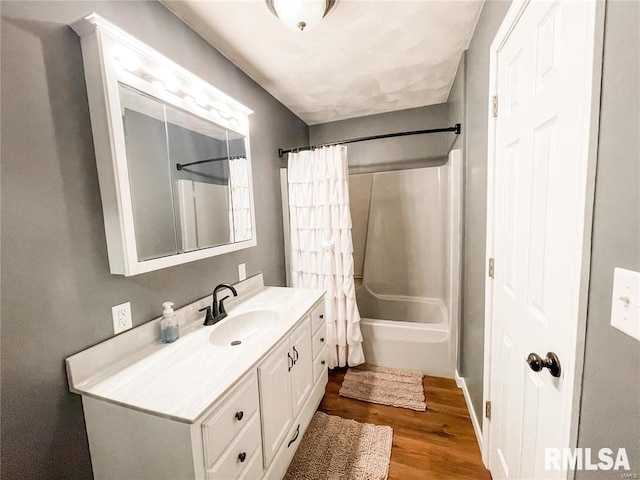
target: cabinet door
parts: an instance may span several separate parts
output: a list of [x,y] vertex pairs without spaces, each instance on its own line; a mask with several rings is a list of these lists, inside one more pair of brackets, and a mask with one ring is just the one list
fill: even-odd
[[291,376],[291,385],[293,409],[293,419],[297,416],[305,402],[313,386],[312,357],[312,352],[310,322],[309,317],[306,317],[298,327],[291,333],[290,337],[291,355],[293,356],[294,364],[290,372]]
[[291,426],[293,419],[292,405],[291,401],[290,370],[294,361],[290,355],[288,342],[284,341],[268,356],[258,368],[258,372],[260,388],[260,395],[264,460],[266,470]]

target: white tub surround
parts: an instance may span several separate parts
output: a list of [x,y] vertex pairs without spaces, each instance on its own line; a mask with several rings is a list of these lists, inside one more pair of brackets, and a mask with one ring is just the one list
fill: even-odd
[[356,213],[353,217],[355,268],[356,276],[362,279],[356,290],[357,303],[360,310],[364,352],[368,362],[376,365],[421,371],[428,375],[453,378],[457,362],[457,344],[459,317],[459,304],[461,225],[461,189],[462,159],[460,150],[452,150],[447,164],[439,167],[351,176],[350,193]]
[[[203,479],[253,478],[284,473],[324,392],[327,376],[324,344],[319,348],[311,342],[315,336],[323,336],[323,290],[263,287],[260,274],[236,286],[240,297],[228,305],[229,316],[214,326],[201,326],[204,315],[197,310],[210,303],[210,296],[176,311],[182,335],[175,343],[162,344],[159,339],[159,318],[68,358],[67,365],[70,389],[82,396],[93,469],[95,478]],[[230,346],[227,337],[237,333],[242,341],[240,345]],[[234,320],[247,327],[240,330],[231,327]],[[259,322],[264,317],[266,328]]]

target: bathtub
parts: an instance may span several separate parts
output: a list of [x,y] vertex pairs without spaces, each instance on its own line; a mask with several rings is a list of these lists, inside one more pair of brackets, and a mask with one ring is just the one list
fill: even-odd
[[452,333],[447,306],[440,299],[435,299],[381,295],[375,295],[362,285],[356,291],[361,313],[361,320],[360,324],[363,337],[363,347],[367,363],[376,365],[420,371],[428,375],[453,378],[456,366],[455,338],[451,337]]

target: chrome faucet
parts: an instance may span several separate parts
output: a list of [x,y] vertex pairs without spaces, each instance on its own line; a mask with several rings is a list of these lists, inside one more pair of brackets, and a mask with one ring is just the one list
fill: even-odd
[[234,297],[239,296],[236,290],[232,285],[223,283],[216,286],[213,291],[213,302],[211,307],[208,306],[199,310],[202,311],[206,310],[205,322],[202,324],[206,326],[213,325],[226,317],[227,313],[224,306],[224,301],[230,297],[226,296],[218,301],[217,299],[217,295],[220,290],[227,289],[231,290]]

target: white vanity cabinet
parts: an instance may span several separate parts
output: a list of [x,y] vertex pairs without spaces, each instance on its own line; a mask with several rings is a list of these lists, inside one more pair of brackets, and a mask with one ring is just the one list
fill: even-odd
[[313,380],[315,383],[327,370],[327,348],[326,325],[324,318],[324,306],[322,302],[313,308],[310,315],[311,319],[312,334]]
[[212,407],[202,420],[191,424],[160,417],[88,397],[83,395],[83,405],[91,454],[93,473],[96,480],[119,480],[123,479],[150,480],[179,480],[204,479],[208,480],[253,479],[262,479],[263,470],[258,382],[255,367],[227,394]]
[[[162,345],[157,339],[157,319],[68,358],[67,367],[71,391],[81,394],[94,476],[97,480],[145,479],[152,480],[269,480],[282,478],[323,396],[328,378],[326,366],[318,362],[326,349],[317,338],[324,330],[324,322],[321,317],[324,303],[322,291],[262,286],[252,297],[231,311],[223,322],[233,322],[235,317],[269,308],[278,315],[273,327],[256,340],[248,337],[241,348],[216,347],[216,327],[196,326],[172,345]],[[198,311],[208,298],[175,311],[178,316]]]
[[311,390],[313,384],[312,371],[310,320],[307,316],[293,331],[262,363],[258,368],[261,397],[261,411],[263,419],[263,429],[262,433],[264,453],[264,463],[267,468],[282,444],[292,440],[285,437],[289,431],[293,422],[300,412]]
[[312,355],[310,327],[310,321],[307,317],[291,334],[289,340],[291,351],[292,364],[290,368],[291,380],[291,390],[293,413],[293,418],[296,418],[300,412],[309,394],[314,383],[312,375]]
[[[305,320],[292,331],[288,339],[281,343],[278,350],[274,350],[258,368],[263,424],[263,446],[265,469],[264,479],[275,479],[282,478],[297,449],[315,410],[309,405],[318,405],[323,396],[328,377],[325,358],[326,354],[326,347],[316,350],[312,342],[312,335],[325,333],[324,308],[324,300],[320,299],[310,311]],[[278,369],[272,368],[276,365],[281,365]]]
[[202,431],[206,476],[207,480],[220,479],[260,478],[262,473],[262,456],[260,438],[260,421],[258,383],[256,375],[252,373],[249,378],[240,384],[228,397],[202,424]]

